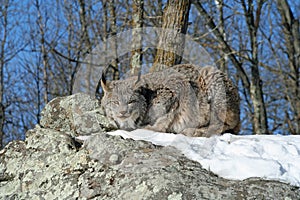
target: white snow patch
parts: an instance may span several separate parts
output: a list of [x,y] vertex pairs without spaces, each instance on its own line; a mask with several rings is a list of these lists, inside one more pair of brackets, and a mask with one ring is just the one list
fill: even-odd
[[214,136],[209,138],[197,137],[188,137],[178,134],[160,133],[142,129],[138,129],[130,132],[119,130],[113,132],[109,132],[110,135],[118,135],[124,138],[130,138],[136,140],[141,140],[148,141],[156,145],[167,146],[172,146],[180,150],[187,157],[200,163],[206,169],[222,177],[229,179],[241,180],[253,177],[259,177],[270,180],[276,180],[288,183],[300,187],[300,136],[263,135],[238,136],[230,134],[225,134],[221,136]]

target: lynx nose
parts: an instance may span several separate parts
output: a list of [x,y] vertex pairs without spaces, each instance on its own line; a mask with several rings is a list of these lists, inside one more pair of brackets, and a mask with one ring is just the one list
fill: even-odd
[[128,114],[127,109],[121,109],[120,111],[119,109],[119,113],[118,117],[121,118],[125,118],[129,117]]
[[125,110],[119,112],[121,116],[122,114],[122,116],[126,115],[127,111]]

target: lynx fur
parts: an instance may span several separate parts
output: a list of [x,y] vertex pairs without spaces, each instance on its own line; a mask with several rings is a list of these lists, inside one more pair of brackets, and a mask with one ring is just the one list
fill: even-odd
[[239,129],[239,96],[236,88],[225,74],[213,67],[206,67],[202,68],[188,64],[182,64],[157,72],[155,72],[138,77],[134,77],[124,80],[113,81],[109,83],[106,82],[105,73],[102,75],[101,83],[104,93],[101,103],[108,117],[114,120],[120,129],[131,130],[138,128],[144,128],[162,132],[166,132],[181,133],[188,136],[204,136],[208,137],[215,134],[219,135],[225,132],[238,133]]

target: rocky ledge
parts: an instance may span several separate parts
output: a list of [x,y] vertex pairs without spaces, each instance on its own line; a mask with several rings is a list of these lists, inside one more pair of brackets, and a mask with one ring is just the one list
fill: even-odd
[[[83,94],[77,94],[72,96],[57,98],[52,101],[45,107],[40,124],[33,129],[27,132],[25,141],[14,141],[8,144],[0,153],[0,199],[142,199],[282,199],[300,199],[300,188],[276,181],[269,181],[253,178],[242,181],[227,180],[219,177],[201,167],[199,163],[189,160],[173,147],[160,147],[144,141],[136,141],[106,134],[105,132],[115,129],[114,123],[104,117],[97,100]],[[84,142],[75,138],[79,136],[88,136]]]

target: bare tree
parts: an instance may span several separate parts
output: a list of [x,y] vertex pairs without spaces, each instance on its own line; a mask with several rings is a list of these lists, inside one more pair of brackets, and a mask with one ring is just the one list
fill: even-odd
[[17,117],[12,115],[13,110],[12,106],[21,101],[19,97],[15,94],[15,91],[12,84],[16,84],[21,79],[22,75],[20,73],[18,78],[16,77],[17,71],[17,66],[10,66],[11,61],[15,59],[19,52],[23,50],[26,44],[18,37],[20,36],[19,32],[21,28],[17,25],[21,22],[18,15],[19,11],[15,1],[13,0],[5,0],[1,1],[0,8],[0,150],[3,146],[10,139],[21,138],[16,135],[13,135],[15,132],[8,128],[16,125],[14,119]]
[[[288,65],[289,69],[287,73],[289,77],[285,78],[285,84],[287,89],[286,92],[286,97],[290,103],[294,114],[294,119],[291,119],[288,112],[286,112],[287,116],[288,123],[291,134],[300,134],[300,20],[298,15],[298,20],[294,15],[292,9],[287,0],[277,0],[277,5],[281,18],[282,23],[281,26],[285,41],[285,51],[288,57]],[[281,72],[282,74],[286,74],[282,71]]]
[[[194,0],[193,2],[195,6],[205,20],[208,26],[214,35],[217,39],[221,47],[221,50],[226,54],[227,54],[231,62],[237,70],[241,79],[246,93],[247,97],[249,93],[252,102],[253,112],[252,121],[253,131],[257,134],[264,134],[268,133],[268,129],[267,116],[266,109],[263,97],[262,88],[262,81],[260,76],[258,54],[258,47],[257,36],[258,30],[260,23],[260,17],[262,8],[265,1],[258,1],[256,11],[254,8],[254,2],[251,0],[247,0],[247,2],[244,0],[240,1],[243,10],[244,18],[246,22],[248,29],[248,36],[250,43],[250,55],[247,53],[249,49],[242,49],[238,52],[234,47],[234,46],[229,43],[224,36],[224,31],[220,29],[218,24],[216,24],[214,18],[210,16],[208,12],[204,8],[202,4],[199,0]],[[249,76],[243,66],[245,64],[241,61],[245,61],[250,64],[251,72]]]
[[0,57],[0,149],[2,149],[4,133],[3,131],[4,127],[5,117],[5,106],[3,101],[4,99],[4,75],[3,77],[4,72],[4,68],[6,61],[6,47],[8,32],[8,13],[9,3],[7,0],[2,6],[1,4],[0,16],[2,19],[0,20],[4,22],[2,23],[1,24],[1,36]]
[[254,132],[257,134],[264,134],[268,133],[268,127],[266,110],[264,101],[263,97],[262,86],[262,82],[259,69],[258,50],[259,46],[257,37],[261,14],[262,9],[265,2],[264,0],[259,0],[257,3],[257,7],[254,11],[254,4],[253,0],[248,0],[247,2],[244,0],[241,1],[244,12],[248,29],[250,39],[251,53],[248,59],[251,64],[251,75],[250,94],[253,104],[254,113],[253,122]]
[[19,87],[22,82],[23,75],[16,64],[17,62],[19,53],[26,47],[26,42],[24,39],[22,34],[23,22],[21,18],[22,6],[20,6],[16,0],[3,0],[0,5],[0,150],[3,146],[3,145],[13,139],[20,139],[24,138],[19,133],[25,129],[21,129],[22,124],[18,120],[23,113],[21,111],[17,105],[25,101],[20,96],[22,92]]
[[45,104],[48,103],[49,99],[48,98],[48,70],[50,69],[48,59],[48,54],[46,46],[45,32],[45,28],[47,19],[44,19],[40,9],[40,2],[37,0],[36,0],[34,5],[35,5],[37,11],[38,17],[37,21],[40,38],[40,46],[42,55],[43,65],[43,78],[44,92],[44,96],[43,94]]

